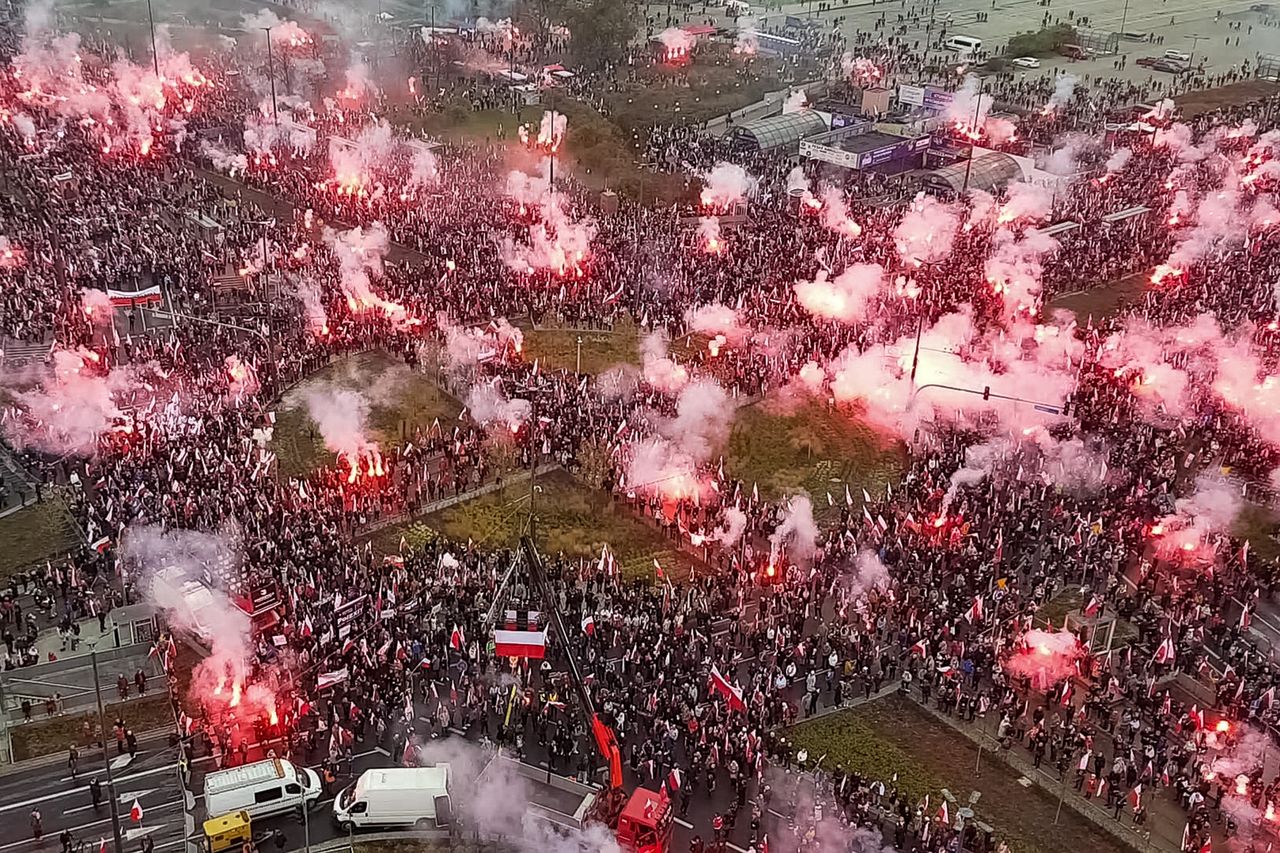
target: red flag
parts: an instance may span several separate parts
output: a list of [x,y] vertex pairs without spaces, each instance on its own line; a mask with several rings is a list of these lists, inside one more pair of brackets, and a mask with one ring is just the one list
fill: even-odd
[[461,628],[455,624],[452,630],[450,640],[450,644],[454,649],[461,650],[465,644],[465,637]]
[[135,798],[131,807],[130,816],[133,821],[140,823],[143,818],[143,810],[137,798]]
[[1140,782],[1136,787],[1132,789],[1129,795],[1129,801],[1136,812],[1141,800],[1142,790],[1142,785]]
[[948,803],[944,800],[941,804],[937,814],[937,819],[943,824],[949,826],[950,824]]
[[677,792],[681,789],[683,780],[683,773],[677,768],[673,768],[669,773],[666,782],[667,789],[673,794]]
[[582,621],[582,628],[585,634],[589,636],[594,636],[595,624],[593,615],[586,615]]
[[299,633],[302,638],[307,638],[313,635],[313,627],[309,616],[303,620]]
[[1087,618],[1091,618],[1095,616],[1100,612],[1102,604],[1101,600],[1095,595],[1093,595],[1084,610],[1084,616]]
[[918,654],[923,657],[928,656],[928,650],[926,641],[922,638],[913,645],[909,651],[913,654]]

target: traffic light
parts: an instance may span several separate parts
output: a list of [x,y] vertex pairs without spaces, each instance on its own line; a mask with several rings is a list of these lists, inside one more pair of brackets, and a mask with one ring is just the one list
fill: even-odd
[[989,386],[985,386],[983,393],[983,400],[989,400],[990,396],[991,390]]

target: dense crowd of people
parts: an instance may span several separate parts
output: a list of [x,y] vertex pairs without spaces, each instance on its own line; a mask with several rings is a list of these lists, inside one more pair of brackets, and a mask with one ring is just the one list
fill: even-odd
[[[0,230],[10,251],[0,263],[0,333],[13,342],[50,342],[95,381],[124,372],[110,429],[70,449],[11,407],[6,416],[32,470],[63,488],[91,547],[26,572],[0,609],[9,662],[24,662],[37,626],[24,597],[64,628],[149,596],[154,551],[137,551],[141,530],[216,532],[228,543],[222,581],[236,596],[265,585],[276,590],[275,626],[254,633],[248,681],[272,685],[279,722],[247,718],[196,685],[181,698],[184,733],[226,766],[276,749],[324,762],[326,780],[349,768],[355,743],[376,743],[409,762],[418,747],[455,730],[588,779],[598,763],[562,663],[572,653],[623,748],[630,781],[657,789],[681,770],[672,809],[687,817],[693,796],[714,804],[714,814],[694,825],[695,843],[813,850],[831,828],[877,827],[901,850],[981,849],[991,841],[933,812],[925,795],[861,768],[823,767],[782,729],[815,711],[879,694],[889,685],[984,732],[1142,828],[1155,800],[1186,815],[1186,850],[1238,823],[1264,824],[1276,784],[1240,743],[1277,722],[1275,665],[1250,642],[1244,614],[1269,595],[1274,568],[1221,528],[1205,535],[1211,570],[1160,551],[1151,530],[1205,473],[1229,468],[1235,483],[1262,490],[1280,458],[1266,431],[1204,389],[1188,412],[1159,417],[1103,357],[1126,324],[1178,327],[1207,312],[1225,329],[1255,328],[1248,345],[1276,364],[1275,241],[1267,227],[1195,257],[1173,285],[1155,286],[1108,318],[1080,318],[1064,332],[1080,343],[1070,416],[1041,429],[1053,442],[1009,440],[999,419],[936,417],[907,434],[904,471],[876,494],[813,497],[823,528],[812,548],[794,554],[783,534],[796,502],[740,479],[711,453],[679,472],[700,484],[683,492],[634,478],[630,463],[664,418],[679,420],[687,380],[717,382],[723,405],[792,393],[807,366],[873,352],[963,311],[978,329],[1019,331],[987,271],[1005,236],[975,211],[1008,198],[975,192],[952,203],[969,220],[943,258],[912,266],[896,237],[911,207],[903,182],[873,174],[801,173],[837,187],[859,229],[855,240],[806,213],[788,191],[797,173],[787,154],[736,154],[702,131],[659,125],[643,143],[659,168],[695,176],[732,158],[759,182],[724,251],[706,251],[681,211],[624,203],[612,215],[561,169],[530,201],[503,190],[512,147],[454,143],[437,148],[432,186],[410,191],[410,164],[398,159],[352,193],[335,184],[328,147],[241,147],[239,133],[262,99],[211,58],[185,128],[192,139],[143,157],[104,151],[91,123],[68,122],[50,106],[23,104],[35,135],[0,129]],[[358,534],[541,464],[574,470],[609,509],[662,529],[682,557],[639,581],[611,555],[546,554],[556,607],[582,634],[552,638],[546,667],[495,659],[488,645],[494,605],[544,610],[526,569],[507,548],[439,536],[379,553]],[[1051,199],[1051,220],[1078,222],[1045,260],[1028,313],[1048,323],[1053,296],[1144,272],[1168,259],[1181,239],[1167,223],[1179,201],[1164,183],[1216,187],[1221,160],[1185,155],[1212,134],[1224,154],[1239,157],[1275,122],[1267,100],[1189,119],[1176,147],[1171,115],[1079,150],[1081,178]],[[421,424],[373,463],[344,461],[293,476],[281,471],[267,437],[290,388],[338,358],[377,348],[432,376],[470,406],[454,425]],[[502,317],[597,328],[635,325],[653,341],[692,338],[691,309],[729,305],[734,318],[722,347],[690,346],[674,386],[649,367],[589,376],[541,368],[503,334]],[[1038,614],[1064,590],[1081,590],[1081,625],[1105,613],[1134,630],[1119,652],[1083,654],[1073,674],[1045,685],[1008,665]],[[1054,82],[990,77],[994,99],[1027,110],[1024,138],[1096,126],[1099,112],[1157,95],[1153,88],[1087,76],[1058,114],[1040,112]],[[795,284],[856,263],[879,264],[905,280],[875,295],[854,322],[815,315],[794,297]],[[589,250],[559,266],[512,263],[512,245],[532,245],[551,216],[566,224],[592,221]],[[284,281],[284,294],[231,323],[218,320],[216,280]],[[322,137],[357,138],[374,123],[366,103],[287,111]],[[353,253],[387,259],[371,277],[379,302],[363,304],[350,279],[352,254],[334,234],[385,227],[389,244]],[[156,284],[181,317],[144,331],[145,312],[103,304],[106,290],[133,294]],[[473,45],[520,67],[539,67],[547,54],[495,31]],[[469,403],[480,386],[528,403],[529,416],[509,425]],[[1207,711],[1231,732],[1213,731],[1171,680],[1178,673],[1210,683],[1217,699]],[[929,80],[913,45],[875,41],[897,77]],[[198,139],[216,139],[247,157],[233,185]],[[813,789],[780,781],[793,768],[820,776]],[[1240,754],[1239,777],[1214,770],[1222,755]],[[741,687],[741,696],[708,685],[712,669]],[[6,59],[22,50],[18,32],[4,30]],[[1104,218],[1140,206],[1146,213],[1117,226]],[[483,87],[471,89],[474,109],[496,102]],[[979,478],[959,477],[995,446]],[[786,798],[792,821],[767,817]],[[1236,142],[1219,131],[1253,123]],[[1043,450],[1073,443],[1073,458]]]

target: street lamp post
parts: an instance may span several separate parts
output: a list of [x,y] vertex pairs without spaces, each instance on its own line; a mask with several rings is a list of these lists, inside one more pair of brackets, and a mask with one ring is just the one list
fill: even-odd
[[105,714],[100,685],[96,647],[96,643],[91,649],[91,659],[102,749],[103,760],[109,799],[110,813],[116,853],[125,853],[124,845],[120,822],[118,797],[114,784],[105,728]]
[[[975,107],[972,131],[974,133],[978,133],[977,125],[979,121],[985,78],[979,78],[978,89],[975,98]],[[971,137],[969,156],[967,161],[965,175],[963,185],[962,192],[967,192],[972,166],[974,155],[974,144]]]
[[576,340],[576,366],[575,373],[581,376],[581,359],[583,339],[579,334]]
[[268,57],[268,68],[272,100],[272,111],[274,124],[278,125],[278,111],[274,75],[271,40],[270,35],[272,27],[260,27],[265,31]]
[[[914,388],[919,361],[925,312],[925,287],[921,284],[919,308],[917,329],[910,378],[910,385]],[[931,270],[938,262],[925,261],[915,257],[914,261]]]
[[151,41],[153,52],[153,61],[156,77],[159,78],[160,74],[158,63],[158,53],[155,32],[155,27],[151,0],[147,0],[147,7]]

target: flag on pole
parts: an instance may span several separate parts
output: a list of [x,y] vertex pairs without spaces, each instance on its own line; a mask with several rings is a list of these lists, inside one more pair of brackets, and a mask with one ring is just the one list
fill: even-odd
[[594,636],[595,624],[593,615],[585,615],[582,621],[582,631],[589,636]]
[[455,624],[452,629],[451,633],[450,642],[451,647],[457,650],[462,650],[465,645],[465,635],[461,628]]
[[746,707],[741,688],[734,685],[719,671],[717,667],[713,666],[710,672],[710,685],[711,689],[723,695],[727,700],[731,710],[745,711]]
[[134,822],[141,823],[143,816],[143,810],[138,799],[135,798],[130,809],[130,817]]
[[983,617],[983,605],[982,596],[976,596],[971,606],[965,614],[965,620],[971,624],[976,621],[982,621]]

